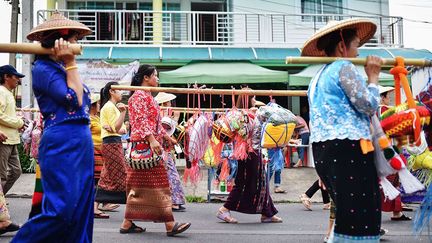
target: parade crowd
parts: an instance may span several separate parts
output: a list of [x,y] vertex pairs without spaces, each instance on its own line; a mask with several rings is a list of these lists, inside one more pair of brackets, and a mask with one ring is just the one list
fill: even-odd
[[[176,95],[161,92],[154,96],[149,91],[139,90],[126,93],[112,88],[117,82],[109,82],[97,93],[93,93],[81,82],[75,57],[70,46],[92,32],[89,27],[54,12],[49,20],[35,27],[27,37],[30,41],[40,42],[43,47],[54,49],[51,55],[36,55],[32,70],[32,87],[40,112],[40,120],[30,132],[38,128],[36,188],[28,221],[21,226],[11,221],[4,196],[22,173],[17,147],[21,143],[20,134],[29,129],[29,120],[18,115],[13,92],[24,76],[9,65],[0,67],[0,219],[0,234],[17,231],[12,242],[92,242],[94,219],[109,219],[112,212],[121,205],[125,204],[125,214],[119,229],[119,234],[142,233],[147,229],[135,223],[141,221],[165,224],[166,236],[174,236],[188,230],[192,223],[176,221],[173,213],[186,211],[185,196],[180,175],[176,168],[177,155],[174,150],[182,138],[175,135],[179,122],[179,114],[164,108],[173,106]],[[306,147],[311,144],[314,166],[319,177],[304,194],[298,195],[306,209],[310,210],[312,196],[320,189],[323,199],[323,209],[330,211],[328,231],[323,235],[325,242],[378,242],[386,230],[381,228],[381,211],[393,212],[392,220],[412,220],[402,213],[404,206],[398,196],[395,200],[386,200],[379,186],[379,177],[375,167],[372,140],[371,116],[384,112],[388,105],[388,94],[393,90],[378,86],[381,58],[369,55],[365,67],[367,81],[363,78],[356,66],[349,61],[339,60],[323,66],[310,83],[308,91],[309,109],[309,123],[299,116],[293,116],[295,125],[294,132],[301,141],[298,151],[299,160],[291,166],[298,167],[306,163]],[[246,110],[245,154],[233,161],[229,147],[217,150],[219,154],[229,152],[225,158],[231,170],[225,175],[232,179],[232,188],[225,203],[211,216],[230,224],[239,222],[231,215],[232,211],[248,214],[257,214],[261,223],[283,223],[271,196],[270,180],[274,179],[274,193],[286,193],[281,186],[281,171],[285,164],[286,148],[263,149],[257,139],[262,133],[258,107],[266,105],[251,96],[239,95],[234,108]],[[359,48],[373,36],[377,25],[366,19],[351,19],[329,24],[315,34],[303,45],[302,56],[357,57]],[[143,64],[133,76],[129,85],[139,87],[159,87],[158,71],[153,65]],[[395,187],[399,187],[397,175],[388,178]],[[220,131],[219,137],[231,142],[231,136]],[[127,94],[127,104],[122,102]],[[185,146],[184,151],[193,151]],[[194,159],[186,158],[192,164]],[[220,168],[221,173],[227,169]]]

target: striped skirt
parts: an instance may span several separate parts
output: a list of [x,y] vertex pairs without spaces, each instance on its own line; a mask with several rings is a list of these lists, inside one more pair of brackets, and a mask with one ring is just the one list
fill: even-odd
[[167,171],[162,163],[150,169],[136,170],[128,168],[126,181],[127,187],[127,198],[125,218],[129,220],[135,220],[159,222],[168,222],[173,221],[171,194],[168,180]]

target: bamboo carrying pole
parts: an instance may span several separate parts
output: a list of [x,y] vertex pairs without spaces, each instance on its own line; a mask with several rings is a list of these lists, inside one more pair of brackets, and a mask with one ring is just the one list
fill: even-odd
[[[53,54],[53,53],[52,49],[48,48],[44,48],[39,44],[41,43],[0,43],[0,53],[18,53],[29,54],[46,55]],[[82,55],[83,49],[81,45],[79,44],[70,44],[71,49],[72,47],[73,54],[78,55]]]
[[[170,110],[174,112],[178,112],[182,113],[186,112],[187,113],[194,113],[199,111],[204,112],[212,112],[223,113],[228,111],[232,108],[231,107],[223,108],[197,108],[177,107],[160,107],[161,110],[168,111]],[[41,111],[37,108],[16,108],[16,111],[29,112],[38,112]],[[242,110],[244,109],[240,109],[238,110]]]
[[[200,111],[203,112],[226,112],[232,109],[232,107],[222,108],[196,108],[178,107],[160,107],[161,110],[165,110],[167,111],[171,110],[171,111],[183,113],[183,112],[192,113]],[[240,110],[247,110],[245,109],[237,109]]]
[[[286,64],[324,64],[331,63],[337,60],[347,60],[351,62],[356,65],[366,65],[366,58],[349,58],[327,57],[298,57],[288,56],[286,59]],[[411,66],[410,65],[423,67],[424,66],[432,66],[432,60],[424,59],[412,59],[408,58],[404,59],[405,65]],[[383,66],[394,66],[396,63],[396,59],[392,58],[383,58]]]
[[234,95],[267,96],[306,96],[308,91],[302,90],[254,90],[248,89],[250,90],[245,89],[241,90],[231,89],[205,89],[183,88],[178,88],[156,87],[133,86],[117,85],[112,85],[110,89],[119,90],[130,90],[128,91],[137,90],[142,90],[152,92],[164,92],[178,94],[199,94],[222,95]]

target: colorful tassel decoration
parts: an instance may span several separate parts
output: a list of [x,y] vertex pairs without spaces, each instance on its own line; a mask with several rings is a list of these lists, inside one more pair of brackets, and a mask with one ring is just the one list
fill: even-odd
[[384,194],[386,198],[390,200],[394,200],[400,193],[388,180],[385,176],[381,176],[383,177],[380,177],[380,184]]

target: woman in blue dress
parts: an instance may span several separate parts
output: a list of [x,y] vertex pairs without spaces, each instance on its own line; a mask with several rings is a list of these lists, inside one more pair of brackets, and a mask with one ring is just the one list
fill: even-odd
[[89,125],[90,92],[80,81],[74,54],[69,45],[86,35],[90,34],[91,30],[83,24],[68,19],[59,13],[54,13],[49,20],[35,27],[26,38],[32,41],[39,41],[45,48],[53,48],[53,54],[37,56],[32,70],[33,80],[32,87],[42,114],[44,118],[44,132],[41,139],[39,149],[39,161],[43,178],[42,185],[44,192],[42,203],[42,213],[32,218],[23,225],[12,241],[21,243],[26,242],[91,242],[93,231],[94,166],[93,157],[93,145]]

